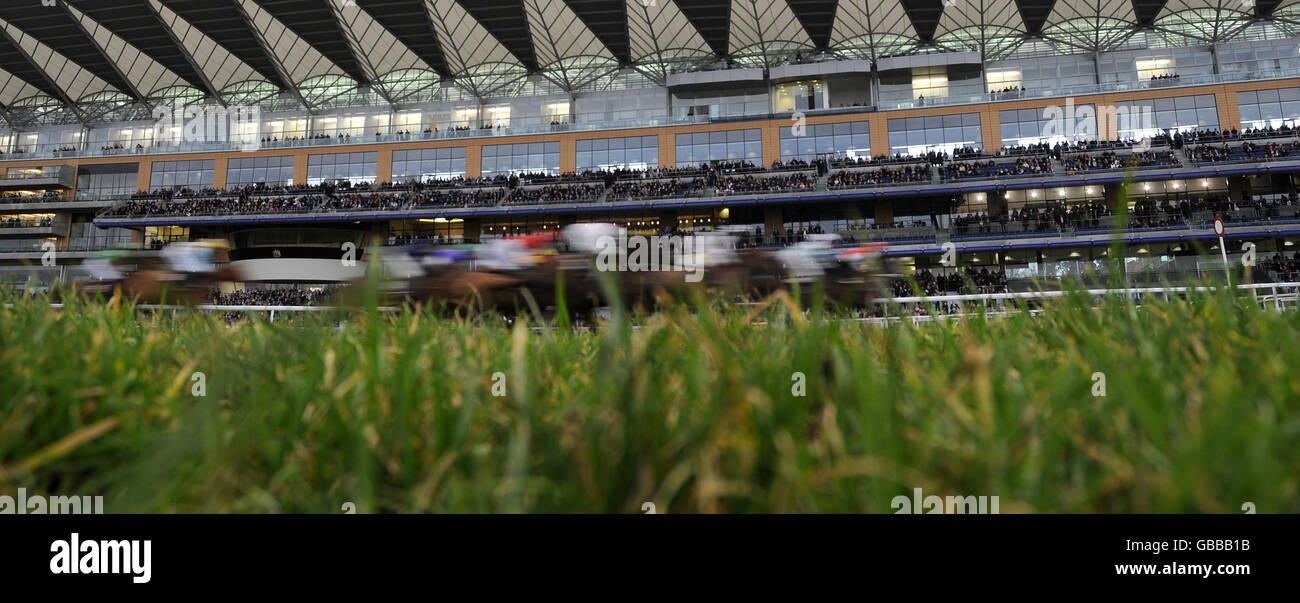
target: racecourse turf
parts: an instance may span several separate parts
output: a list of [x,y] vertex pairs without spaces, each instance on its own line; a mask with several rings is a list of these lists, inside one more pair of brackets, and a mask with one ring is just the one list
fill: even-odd
[[1042,314],[880,327],[827,314],[799,312],[779,299],[761,309],[677,304],[651,315],[616,317],[589,331],[523,317],[510,326],[500,316],[450,317],[425,309],[385,315],[372,308],[278,320],[228,320],[198,311],[142,313],[124,304],[73,300],[60,310],[43,298],[6,293],[0,308],[0,494],[103,495],[107,512],[336,513],[349,501],[361,512],[560,512],[638,513],[648,501],[660,512],[892,512],[891,499],[921,488],[924,495],[999,496],[1001,512],[1238,513],[1248,501],[1260,511],[1300,513],[1300,313],[1262,310],[1247,297],[1207,293],[1189,301],[1095,301],[1080,294],[1049,303]]

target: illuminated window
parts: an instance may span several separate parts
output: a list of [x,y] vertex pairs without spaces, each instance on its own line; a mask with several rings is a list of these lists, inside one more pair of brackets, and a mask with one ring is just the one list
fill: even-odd
[[1172,59],[1166,58],[1157,58],[1153,59],[1140,59],[1135,61],[1135,66],[1139,80],[1148,80],[1154,77],[1161,77],[1167,75],[1173,75],[1173,70],[1174,64]]
[[948,97],[948,76],[945,66],[913,68],[912,72],[912,98],[916,99],[921,97],[934,98]]
[[987,78],[988,86],[991,92],[1001,91],[1007,88],[1018,88],[1022,86],[1022,72],[1017,70],[1009,70],[1005,71],[991,71],[987,73]]
[[566,102],[552,103],[544,105],[543,110],[544,121],[548,123],[569,123],[570,105],[567,101]]

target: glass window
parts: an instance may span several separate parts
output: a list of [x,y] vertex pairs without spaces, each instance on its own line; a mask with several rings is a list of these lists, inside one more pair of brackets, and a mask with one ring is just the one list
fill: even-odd
[[1038,109],[1005,110],[998,113],[1001,129],[1001,143],[1003,148],[1020,147],[1043,143],[1054,144],[1065,142],[1097,140],[1097,118],[1094,105],[1089,104],[1060,106]]
[[138,169],[138,164],[132,164],[83,165],[77,170],[76,199],[96,199],[119,198],[131,195],[137,191]]
[[346,180],[354,183],[361,182],[375,183],[377,179],[377,152],[358,152],[349,153],[309,155],[308,170],[308,185],[314,185],[329,181],[337,181]]
[[1113,119],[1113,126],[1121,139],[1141,139],[1156,135],[1166,130],[1179,131],[1187,131],[1203,129],[1218,129],[1219,125],[1214,95],[1198,95],[1116,103],[1114,116],[1107,115],[1106,119]]
[[235,187],[261,183],[287,185],[292,184],[294,164],[294,158],[290,156],[279,156],[275,157],[237,158],[228,160],[227,187]]
[[151,169],[150,189],[168,188],[195,188],[212,187],[215,160],[172,161],[153,162]]
[[1237,97],[1241,128],[1252,129],[1287,126],[1292,127],[1300,126],[1300,88],[1277,89],[1241,92],[1237,93]]
[[826,124],[807,125],[803,127],[801,136],[797,135],[794,127],[780,127],[780,161],[789,161],[795,159],[810,161],[820,154],[832,154],[838,157],[847,157],[853,159],[870,157],[870,139],[867,121]]
[[400,182],[412,180],[447,179],[465,177],[465,163],[466,151],[465,147],[436,148],[393,151],[393,157],[391,182]]
[[521,173],[543,173],[553,175],[559,174],[559,142],[545,142],[496,145],[486,145],[482,147],[481,164],[481,174],[486,177],[498,174]]
[[747,161],[756,166],[762,164],[762,152],[761,129],[746,129],[703,133],[676,134],[676,157],[678,166],[689,166],[712,161]]
[[950,153],[955,149],[967,147],[982,148],[982,137],[979,113],[957,115],[929,116],[922,118],[899,118],[889,119],[887,123],[889,132],[891,154],[903,154],[915,156],[922,156],[931,151],[936,151]]

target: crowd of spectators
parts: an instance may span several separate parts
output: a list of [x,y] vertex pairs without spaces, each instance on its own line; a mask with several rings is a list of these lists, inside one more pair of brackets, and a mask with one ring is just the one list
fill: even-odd
[[603,185],[595,184],[567,184],[563,185],[548,185],[531,188],[516,188],[509,193],[504,200],[504,204],[541,204],[571,202],[590,202],[599,199],[604,191]]
[[315,211],[343,211],[366,210],[394,210],[403,208],[408,204],[410,199],[406,195],[375,193],[345,193],[337,196],[327,197],[315,207]]
[[1269,160],[1289,157],[1292,152],[1300,151],[1300,142],[1274,142],[1258,143],[1247,141],[1236,147],[1223,144],[1217,146],[1209,144],[1187,148],[1186,152],[1189,158],[1197,162],[1206,163],[1253,160]]
[[430,178],[422,180],[418,178],[411,178],[400,182],[395,185],[416,192],[428,189],[462,188],[481,187],[500,187],[509,186],[510,178],[502,173],[492,177],[468,178],[463,177],[445,178]]
[[505,196],[506,192],[504,188],[476,188],[468,190],[462,189],[427,190],[414,194],[411,200],[411,207],[419,208],[438,207],[488,207],[497,205]]
[[498,179],[461,179],[448,180],[410,181],[397,184],[386,183],[374,184],[369,183],[331,182],[309,186],[302,185],[256,184],[225,190],[210,188],[195,189],[179,188],[136,193],[131,199],[109,210],[108,215],[137,217],[218,215],[323,211],[394,210],[410,207],[477,207],[495,205],[506,195],[503,188],[488,188],[501,183]]
[[711,173],[716,177],[720,177],[733,174],[762,171],[762,169],[751,162],[747,160],[731,160],[729,161],[717,161],[710,164],[702,164],[701,167]]
[[1038,143],[1029,145],[1015,145],[1007,147],[1003,147],[993,154],[994,157],[1006,157],[1024,155],[1050,155],[1053,150],[1053,146],[1046,143]]
[[955,271],[950,273],[937,275],[925,269],[915,272],[911,279],[903,278],[894,279],[890,284],[894,297],[907,297],[916,296],[919,290],[922,296],[935,296],[953,294],[991,294],[1008,292],[1008,284],[1004,272],[984,268],[977,270],[969,267],[962,271]]
[[217,305],[263,305],[286,306],[302,306],[311,305],[322,297],[321,293],[315,290],[296,287],[290,288],[264,288],[235,290],[227,293],[222,293],[217,290],[212,290],[209,295],[211,303]]
[[752,175],[725,177],[719,181],[716,190],[719,195],[726,195],[752,193],[794,192],[810,190],[816,185],[816,177],[806,173],[794,173],[767,177],[756,177]]
[[1105,151],[1098,153],[1087,153],[1063,158],[1062,162],[1068,173],[1083,173],[1096,170],[1103,170],[1122,169],[1132,167],[1154,167],[1161,166],[1178,167],[1182,164],[1177,158],[1173,151],[1148,151],[1119,154],[1113,151]]
[[860,156],[851,158],[846,156],[837,156],[830,159],[828,163],[829,168],[836,169],[856,167],[862,167],[872,165],[873,161],[869,157]]
[[649,180],[623,181],[615,183],[608,191],[607,200],[614,201],[699,196],[704,193],[705,181],[699,178],[688,180]]
[[1300,251],[1296,251],[1289,260],[1284,254],[1279,253],[1272,257],[1260,260],[1257,264],[1258,268],[1266,273],[1275,282],[1295,282],[1300,280]]
[[774,161],[769,168],[774,171],[789,170],[796,170],[811,169],[816,166],[807,161],[796,157],[788,159]]
[[44,227],[52,226],[54,220],[50,217],[34,219],[24,219],[17,216],[7,216],[0,219],[0,227],[5,228],[21,228]]
[[460,244],[464,242],[463,238],[453,238],[443,234],[437,234],[430,232],[424,233],[412,233],[390,234],[387,239],[386,245],[391,246],[401,246],[410,245],[418,243],[428,245],[453,245]]
[[1189,144],[1203,144],[1228,142],[1245,139],[1279,138],[1294,137],[1300,133],[1295,127],[1284,124],[1278,127],[1270,126],[1259,128],[1248,128],[1241,130],[1231,129],[1220,130],[1216,129],[1209,129],[1170,133],[1166,132],[1152,139],[1170,145],[1177,150]]
[[847,171],[833,172],[827,180],[828,189],[834,189],[875,186],[902,183],[927,183],[931,181],[931,169],[928,164],[918,166],[905,166],[893,168],[882,168],[874,170]]
[[1069,227],[1078,228],[1093,228],[1103,226],[1102,219],[1111,215],[1111,208],[1103,201],[1087,201],[1071,204],[1050,202],[1041,206],[1020,208],[1010,212],[1009,218],[1010,222],[1019,222],[1026,231],[1044,231]]
[[683,178],[701,177],[707,175],[710,171],[704,166],[685,166],[683,167],[672,167],[637,169],[620,168],[599,173],[612,175],[617,180],[640,179]]
[[608,173],[601,171],[584,171],[582,172],[567,172],[556,175],[544,173],[518,173],[510,175],[510,187],[515,188],[522,185],[529,186],[547,184],[559,184],[593,182],[604,182],[608,177]]
[[45,191],[38,194],[4,193],[0,195],[0,202],[7,203],[46,202],[57,202],[63,199],[62,194],[58,191]]
[[1017,85],[1015,86],[1008,86],[1001,89],[991,89],[990,94],[996,99],[1002,99],[1019,98],[1023,97],[1027,89]]
[[151,199],[127,201],[111,209],[108,215],[135,217],[224,215],[249,214],[302,213],[312,211],[326,198],[322,195],[294,195],[296,196],[194,198],[173,201]]
[[1300,133],[1298,130],[1289,124],[1285,123],[1278,127],[1275,127],[1271,125],[1260,128],[1247,128],[1238,133],[1235,129],[1231,131],[1234,138],[1238,137],[1245,138],[1264,138],[1287,137],[1293,137]]
[[945,180],[956,181],[967,179],[994,178],[1027,175],[1052,174],[1051,160],[1045,156],[1024,156],[1018,158],[1012,163],[998,163],[994,160],[982,161],[948,163],[940,168],[940,174]]

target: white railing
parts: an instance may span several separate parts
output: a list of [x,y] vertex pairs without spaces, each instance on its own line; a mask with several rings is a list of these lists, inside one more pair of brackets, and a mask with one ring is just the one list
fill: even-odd
[[[1074,294],[1075,291],[1054,290],[985,294],[971,294],[882,298],[873,300],[873,304],[882,307],[885,315],[856,319],[860,321],[894,325],[908,319],[915,324],[980,315],[998,317],[1016,313],[1021,310],[1007,311],[1004,305],[996,303],[1014,300],[1041,300],[1059,298]],[[1297,309],[1300,304],[1300,283],[1289,283],[1238,284],[1233,289],[1250,292],[1255,301],[1265,308],[1270,307],[1278,311]],[[1089,289],[1076,291],[1097,298],[1115,295],[1122,295],[1140,299],[1145,296],[1176,296],[1194,292],[1211,292],[1221,288],[1212,286],[1181,286],[1110,289]],[[934,312],[920,315],[910,315],[903,312],[891,315],[890,309],[914,310],[917,305]],[[947,305],[960,305],[961,311],[943,312]],[[1028,314],[1037,316],[1042,310],[1030,309]]]
[[[873,305],[884,307],[884,316],[858,318],[859,321],[893,323],[910,320],[916,323],[955,319],[967,316],[1003,316],[1019,312],[1019,309],[1006,310],[994,303],[1015,300],[1043,300],[1063,297],[1077,293],[1076,291],[1053,290],[982,294],[969,294],[881,298],[872,300]],[[138,310],[179,312],[190,308],[208,312],[268,313],[271,321],[278,314],[306,313],[339,310],[339,306],[235,305],[202,304],[195,306],[143,304],[135,306]],[[1281,311],[1297,309],[1300,305],[1300,282],[1241,284],[1232,287],[1237,290],[1249,291],[1258,304]],[[1077,291],[1093,297],[1120,295],[1135,297],[1181,295],[1194,292],[1211,292],[1221,288],[1212,286],[1180,286],[1110,289],[1089,289]],[[913,309],[917,304],[941,309],[945,304],[960,304],[964,309],[976,301],[982,312],[968,311],[918,315],[890,314],[890,309],[900,306]],[[377,311],[388,313],[401,311],[399,306],[380,306]],[[51,308],[64,308],[64,303],[52,303]],[[1028,309],[1030,315],[1038,315],[1042,310]]]

